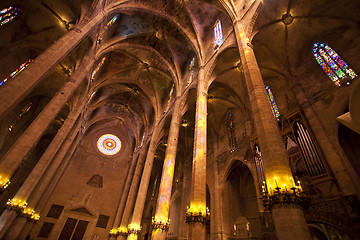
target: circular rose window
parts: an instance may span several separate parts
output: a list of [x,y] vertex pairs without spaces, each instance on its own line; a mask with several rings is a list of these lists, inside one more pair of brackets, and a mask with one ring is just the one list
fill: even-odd
[[120,151],[121,147],[121,143],[120,139],[116,136],[112,134],[106,134],[104,135],[103,135],[98,139],[97,144],[98,150],[102,153],[106,155],[114,155],[118,153]]

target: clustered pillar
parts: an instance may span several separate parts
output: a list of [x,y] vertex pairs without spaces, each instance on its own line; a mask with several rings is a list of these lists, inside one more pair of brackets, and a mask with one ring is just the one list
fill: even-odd
[[177,98],[174,105],[172,118],[170,127],[165,156],[158,198],[155,215],[153,222],[152,239],[157,240],[165,240],[166,234],[166,230],[168,230],[169,218],[169,208],[171,196],[174,173],[179,131],[181,117],[180,104],[180,98]]
[[[192,172],[191,195],[190,205],[188,209],[188,214],[201,214],[204,218],[207,214],[206,199],[206,156],[207,124],[207,88],[204,67],[201,67],[199,71],[198,80],[196,105],[195,122],[194,149],[193,153]],[[204,240],[206,236],[206,230],[205,223],[191,222],[189,228],[189,236],[190,240]]]
[[[254,121],[263,159],[267,183],[270,186],[292,186],[292,176],[288,163],[288,158],[278,128],[277,123],[272,113],[260,71],[249,39],[240,20],[235,20],[234,27],[241,61],[252,110]],[[85,102],[81,102],[80,107],[74,109],[53,141],[51,146],[58,144],[62,146],[58,152],[54,151],[55,147],[49,147],[15,196],[14,201],[23,204],[29,200],[31,209],[44,207],[46,199],[40,200],[48,188],[54,188],[75,149],[71,149],[71,145],[75,140],[81,124],[78,120]],[[122,233],[116,239],[136,240],[141,229],[141,224],[158,138],[163,126],[156,119],[157,124],[151,137],[148,150],[143,147],[137,161],[133,159],[118,208],[113,227]],[[1,179],[4,183],[10,178],[25,156],[34,145],[71,96],[78,88],[93,64],[93,59],[84,59],[79,71],[74,73],[72,81],[68,81],[43,111],[39,115],[0,162]],[[194,142],[191,182],[190,202],[186,216],[198,214],[204,218],[208,216],[208,212],[206,204],[206,169],[207,125],[207,80],[205,76],[205,67],[201,66],[199,70],[197,88]],[[7,107],[0,107],[0,117],[4,114],[20,100],[21,96],[32,89],[52,68],[76,46],[101,19],[104,15],[100,14],[83,27],[81,32],[73,31],[67,34],[39,57],[18,78],[19,82],[13,81],[6,86],[6,90],[16,88],[20,83],[28,82],[15,97],[1,96],[8,103]],[[159,192],[153,224],[152,240],[165,240],[168,224],[169,212],[181,115],[181,103],[184,99],[178,97],[174,104]],[[302,210],[298,207],[277,205],[273,207],[272,212],[277,236],[280,240],[291,239],[311,239]],[[17,239],[20,229],[27,229],[25,220],[19,218],[15,221],[16,225],[11,225],[17,217],[16,212],[12,210],[6,210],[0,217],[0,239],[7,235],[8,239]],[[206,236],[205,222],[199,222],[189,221],[189,240],[205,240]],[[58,57],[47,58],[51,55]],[[27,82],[27,78],[34,80]],[[32,73],[37,73],[31,78]],[[16,99],[10,101],[6,99]]]

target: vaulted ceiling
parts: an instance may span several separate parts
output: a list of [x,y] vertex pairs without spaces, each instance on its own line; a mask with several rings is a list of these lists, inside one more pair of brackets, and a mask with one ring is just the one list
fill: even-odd
[[[128,158],[134,149],[142,143],[143,133],[150,136],[154,128],[155,119],[169,123],[174,97],[184,94],[189,76],[189,63],[195,57],[195,80],[200,59],[203,64],[214,61],[213,71],[210,75],[208,110],[209,142],[217,137],[218,132],[225,123],[226,115],[229,111],[235,112],[236,121],[242,124],[252,119],[246,89],[242,76],[238,51],[235,46],[232,21],[220,1],[213,0],[173,1],[163,0],[139,1],[108,1],[107,9],[112,9],[113,14],[109,15],[101,24],[98,31],[94,32],[59,65],[54,71],[29,97],[40,96],[52,97],[61,85],[76,68],[87,50],[95,43],[97,60],[93,70],[103,57],[107,59],[94,80],[86,87],[92,97],[85,110],[83,127],[89,148],[94,148],[94,143],[101,134],[112,132],[120,137],[127,149],[124,157]],[[359,36],[359,11],[351,10],[351,5],[360,10],[360,4],[357,0],[337,1],[263,0],[263,5],[255,24],[252,42],[265,83],[270,85],[280,103],[280,110],[289,111],[285,98],[289,102],[297,102],[289,92],[292,85],[299,80],[310,97],[332,86],[312,57],[311,50],[313,43],[320,41],[326,41],[341,54],[346,56],[350,65],[356,62],[357,57],[348,51],[360,45],[359,40],[354,36]],[[1,78],[5,76],[27,59],[36,57],[69,30],[82,18],[93,2],[89,0],[76,1],[72,0],[61,1],[47,0],[19,1],[3,1],[0,6],[4,8],[11,4],[18,4],[21,9],[21,16],[14,22],[1,28],[0,51],[2,58],[0,66]],[[191,89],[184,107],[183,124],[180,134],[179,149],[187,151],[191,154],[191,141],[193,134],[196,92]],[[215,51],[213,39],[213,26],[217,19],[221,19],[224,38],[233,41],[233,45],[228,48]],[[247,8],[251,1],[229,1],[228,7]],[[103,31],[104,27],[118,13],[117,20],[108,31]],[[323,77],[313,84],[312,72]],[[167,130],[162,132],[160,138],[166,139]],[[169,95],[173,87],[173,96],[169,104]],[[197,88],[195,84],[190,84],[189,89]]]

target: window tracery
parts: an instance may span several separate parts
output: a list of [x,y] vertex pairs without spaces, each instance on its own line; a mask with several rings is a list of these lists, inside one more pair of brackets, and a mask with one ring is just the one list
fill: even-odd
[[265,85],[265,88],[267,92],[269,101],[271,106],[272,111],[274,116],[277,120],[278,121],[280,121],[280,113],[278,109],[277,105],[271,90],[269,86]]
[[4,9],[0,11],[0,26],[2,26],[8,23],[9,23],[14,20],[19,13],[19,9],[20,10],[18,7],[11,6],[9,7]]
[[233,150],[235,149],[237,144],[236,143],[236,135],[235,130],[234,117],[232,113],[229,113],[228,116],[227,120],[228,124],[228,129],[229,145],[231,150]]
[[91,80],[94,80],[96,75],[100,69],[101,67],[104,63],[106,59],[106,57],[103,57],[101,61],[100,63],[99,61],[99,63],[95,69],[92,73],[91,78]]
[[21,65],[7,77],[3,80],[0,82],[0,86],[1,86],[5,83],[10,79],[14,78],[16,76],[28,66],[32,60],[33,59],[30,59],[28,60]]
[[190,73],[187,86],[189,86],[193,79],[194,72],[195,58],[194,56],[190,62],[189,67],[189,75]]
[[121,14],[118,14],[114,16],[104,27],[104,29],[100,32],[99,37],[101,40],[102,35],[111,28],[112,25],[116,22],[120,15]]
[[174,88],[174,83],[172,86],[169,94],[167,103],[167,107],[166,111],[168,111],[169,110],[171,101],[173,96]]
[[218,19],[215,23],[214,28],[214,33],[215,47],[216,51],[223,43],[223,36],[222,32],[221,21],[219,20]]
[[351,78],[349,79],[354,79],[357,75],[346,63],[328,44],[324,43],[318,43],[313,44],[313,54],[315,59],[324,71],[333,82],[337,86],[341,86],[341,80]]
[[20,114],[17,117],[11,124],[8,129],[11,132],[15,125],[21,118],[24,114],[25,114],[30,110],[32,106],[32,102],[29,102],[22,110]]

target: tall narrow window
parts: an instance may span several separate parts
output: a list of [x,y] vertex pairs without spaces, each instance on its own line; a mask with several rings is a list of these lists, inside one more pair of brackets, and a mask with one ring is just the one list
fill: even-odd
[[318,63],[323,69],[328,76],[333,82],[337,86],[341,86],[341,80],[348,79],[354,79],[357,75],[333,49],[325,43],[315,43],[313,47],[313,53],[315,58]]
[[256,144],[254,147],[255,159],[255,161],[257,173],[259,185],[261,186],[263,185],[263,181],[265,181],[265,176],[264,171],[262,158],[260,149],[259,145]]
[[189,77],[187,86],[189,86],[193,79],[194,72],[195,58],[193,57],[189,65]]
[[217,20],[214,26],[214,32],[215,48],[216,50],[222,45],[223,41],[223,36],[222,32],[221,21],[219,20]]
[[4,9],[0,11],[0,26],[2,26],[14,20],[19,13],[19,8],[11,6],[9,7]]
[[229,145],[231,150],[234,150],[236,147],[236,137],[235,130],[234,117],[232,113],[229,113],[228,116],[227,120],[228,124],[228,129]]
[[16,76],[28,66],[32,60],[33,59],[30,59],[28,60],[17,68],[15,71],[10,74],[10,75],[0,82],[0,86],[2,85],[10,79],[14,78]]
[[121,14],[118,14],[116,15],[105,25],[103,30],[100,32],[99,37],[100,39],[104,33],[109,30],[112,25],[116,22],[120,15]]
[[174,88],[174,84],[173,84],[170,91],[168,98],[166,111],[164,112],[167,112],[169,110],[171,101],[173,96]]
[[12,120],[12,122],[8,129],[9,131],[13,131],[12,130],[17,122],[21,119],[21,117],[25,114],[30,110],[32,106],[32,102],[29,103],[23,108],[21,112],[13,122]]
[[316,146],[313,140],[305,126],[300,122],[296,122],[294,126],[294,130],[296,138],[305,162],[305,164],[309,172],[310,176],[315,176],[323,174],[327,173],[326,172],[326,170],[319,153],[318,152],[316,148]]
[[280,119],[280,113],[279,111],[273,95],[271,90],[269,86],[265,85],[265,88],[267,92],[269,101],[271,106],[272,111],[275,118],[279,121]]
[[93,72],[91,76],[91,80],[94,80],[96,75],[100,69],[101,67],[104,63],[106,59],[106,57],[103,57],[101,61],[100,63],[99,61],[99,63]]

